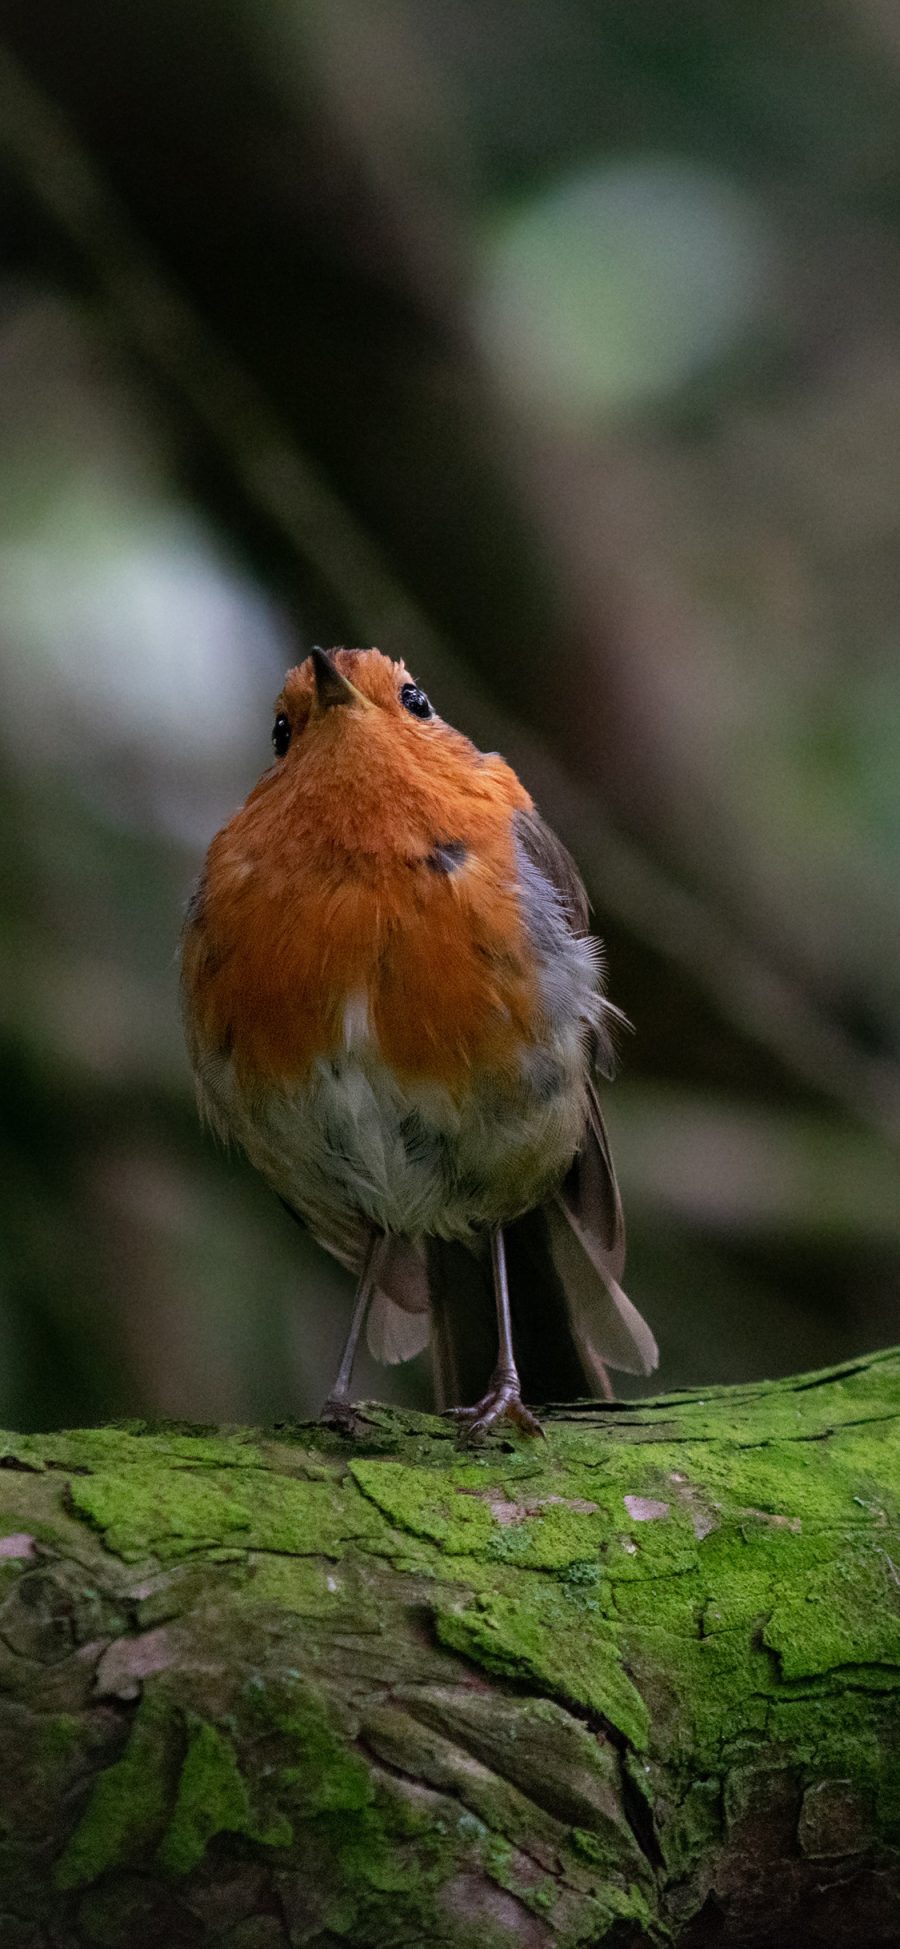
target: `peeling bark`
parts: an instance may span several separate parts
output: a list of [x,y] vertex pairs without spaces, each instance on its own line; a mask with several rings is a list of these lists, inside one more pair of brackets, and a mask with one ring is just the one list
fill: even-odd
[[548,1412],[548,1442],[460,1450],[443,1422],[373,1406],[360,1409],[355,1439],[305,1426],[260,1433],[133,1425],[0,1441],[0,1949],[149,1949],[447,1945],[449,1949],[653,1944],[900,1944],[900,1354],[886,1354],[817,1376],[611,1407],[588,1404]]

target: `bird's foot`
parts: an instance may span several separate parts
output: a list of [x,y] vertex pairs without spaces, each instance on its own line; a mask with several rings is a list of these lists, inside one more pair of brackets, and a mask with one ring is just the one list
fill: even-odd
[[510,1422],[517,1431],[530,1437],[546,1438],[541,1424],[522,1402],[518,1378],[512,1380],[505,1378],[494,1380],[486,1395],[474,1406],[451,1408],[446,1414],[460,1425],[460,1440],[467,1442],[475,1441],[502,1421]]
[[358,1436],[362,1430],[362,1422],[355,1406],[348,1398],[340,1396],[330,1396],[324,1404],[318,1418],[320,1426],[348,1436]]

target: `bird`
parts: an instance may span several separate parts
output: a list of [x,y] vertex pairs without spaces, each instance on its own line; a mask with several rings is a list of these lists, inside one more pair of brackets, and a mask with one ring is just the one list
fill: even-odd
[[461,1440],[478,1440],[502,1425],[525,1436],[543,1433],[534,1403],[612,1395],[607,1368],[648,1375],[659,1358],[652,1332],[621,1287],[626,1246],[622,1207],[598,1094],[614,1067],[614,1031],[625,1019],[605,994],[603,952],[590,932],[588,899],[577,868],[511,767],[444,721],[405,665],[374,648],[316,648],[287,676],[275,706],[271,763],[238,811],[214,837],[186,913],[182,942],[182,1013],[201,1114],[219,1136],[237,1143],[290,1211],[358,1280],[350,1330],[323,1417],[337,1427],[352,1426],[351,1376],[363,1327],[374,1357],[388,1365],[410,1359],[432,1342],[436,1406],[458,1419]]

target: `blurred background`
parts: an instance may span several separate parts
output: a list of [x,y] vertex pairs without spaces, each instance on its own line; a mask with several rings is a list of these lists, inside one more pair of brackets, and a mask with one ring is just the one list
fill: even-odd
[[[848,1358],[896,1338],[900,1237],[900,15],[884,0],[628,0],[137,0],[3,1],[0,14],[0,692],[2,1078],[0,1086],[0,1419],[27,1428],[137,1413],[253,1421],[313,1412],[326,1392],[351,1303],[346,1277],[291,1224],[260,1180],[198,1130],[177,1010],[180,915],[210,837],[269,761],[273,695],[312,642],[374,643],[406,659],[445,716],[514,763],[583,866],[609,956],[612,995],[636,1025],[606,1103],[630,1227],[629,1290],[657,1330],[663,1387],[763,1376]],[[362,1371],[359,1390],[426,1404],[427,1362]]]

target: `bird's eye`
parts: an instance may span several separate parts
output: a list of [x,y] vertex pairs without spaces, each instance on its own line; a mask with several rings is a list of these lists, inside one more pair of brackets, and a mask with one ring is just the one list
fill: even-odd
[[404,708],[414,716],[424,719],[430,718],[433,714],[433,709],[427,696],[419,687],[412,683],[408,683],[403,685],[400,691],[400,700]]
[[272,733],[272,744],[276,757],[280,758],[284,756],[291,742],[292,729],[288,716],[283,712],[279,712],[276,717]]

